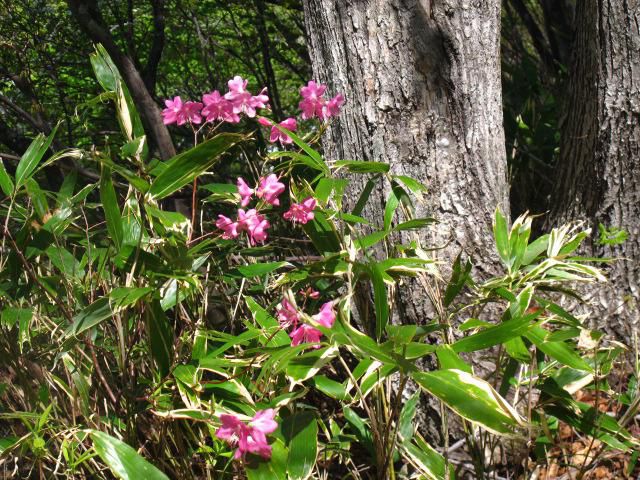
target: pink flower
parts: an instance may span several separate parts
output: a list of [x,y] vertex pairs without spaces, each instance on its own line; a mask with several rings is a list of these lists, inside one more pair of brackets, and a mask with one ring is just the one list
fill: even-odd
[[331,328],[335,322],[336,316],[335,312],[333,308],[333,302],[324,303],[320,309],[320,312],[312,317],[316,321],[321,325],[327,328]]
[[266,435],[274,432],[277,428],[277,422],[274,421],[275,413],[274,409],[269,409],[257,412],[248,425],[243,422],[234,415],[222,414],[220,418],[222,425],[216,432],[216,436],[232,445],[237,444],[238,448],[234,454],[234,458],[238,459],[242,457],[247,453],[253,453],[261,456],[266,459],[271,458],[271,448],[267,442]]
[[263,198],[269,204],[277,206],[280,204],[278,197],[285,189],[285,185],[278,181],[278,177],[274,174],[271,174],[266,177],[262,177],[260,180],[258,189],[256,191],[256,196],[259,198]]
[[263,243],[267,238],[267,230],[270,226],[270,224],[263,215],[259,214],[254,208],[246,212],[240,208],[238,211],[238,230],[241,231],[243,230],[247,232],[249,238],[249,242],[252,246],[256,243]]
[[239,115],[233,112],[233,106],[231,102],[220,95],[219,91],[216,90],[208,94],[203,95],[203,102],[205,106],[202,111],[202,115],[206,117],[206,122],[221,121],[225,121],[229,123],[238,123],[240,119]]
[[183,107],[183,103],[180,96],[176,96],[173,100],[166,99],[165,102],[166,108],[162,110],[163,124],[168,125],[177,122],[178,116],[181,112]]
[[216,226],[224,231],[222,238],[225,239],[230,239],[237,238],[239,234],[239,224],[233,221],[227,217],[223,215],[218,215],[218,219],[216,222]]
[[255,109],[259,108],[261,109],[268,108],[269,97],[266,93],[268,88],[264,87],[258,95],[252,97],[250,101],[251,107]]
[[[317,344],[322,336],[322,332],[315,328],[311,326],[306,324],[302,324],[297,328],[290,333],[290,336],[292,340],[291,345],[295,346],[299,345],[303,343],[312,343]],[[314,345],[314,348],[319,348],[319,345]]]
[[238,191],[241,197],[241,207],[245,207],[250,203],[251,197],[254,192],[254,190],[249,187],[243,178],[239,177],[237,180]]
[[319,298],[320,298],[320,292],[317,291],[311,287],[308,287],[306,290],[302,289],[298,292],[301,295],[315,300]]
[[286,329],[292,326],[296,328],[299,320],[299,316],[297,311],[293,305],[286,299],[283,299],[280,304],[280,308],[277,313],[277,317],[280,324],[283,329]]
[[241,426],[244,425],[235,415],[223,414],[220,417],[221,422],[221,426],[216,432],[216,436],[221,439],[233,443],[237,442],[241,433]]
[[317,83],[311,79],[306,86],[301,87],[300,92],[303,99],[299,104],[299,106],[302,111],[302,119],[309,119],[315,116],[322,120],[324,117],[323,109],[325,102],[323,95],[326,89],[325,85]]
[[183,104],[182,111],[178,114],[177,123],[178,125],[182,125],[187,122],[195,124],[200,124],[202,121],[201,112],[203,104],[199,102],[188,101]]
[[[264,126],[271,127],[269,142],[273,143],[280,141],[282,145],[294,143],[291,137],[277,128],[271,120],[262,117],[257,121]],[[291,131],[296,131],[297,127],[297,123],[295,118],[290,117],[283,121],[277,124]]]
[[256,108],[266,108],[269,99],[265,92],[266,92],[266,87],[256,96],[254,96],[246,89],[248,81],[239,76],[235,76],[233,79],[228,81],[229,92],[225,94],[224,98],[231,102],[233,106],[233,112],[236,114],[243,113],[252,118],[256,115]]
[[267,410],[258,411],[249,423],[249,426],[253,428],[255,432],[259,432],[264,435],[272,433],[277,429],[278,425],[276,421],[274,420],[275,416],[275,411],[272,409],[265,409]]
[[328,118],[339,115],[340,109],[344,103],[344,98],[340,93],[328,101],[324,107],[323,112],[324,118]]
[[314,218],[314,214],[313,211],[317,205],[315,198],[309,197],[297,204],[295,203],[291,205],[289,210],[284,213],[283,217],[287,220],[294,222],[298,222],[302,224],[306,224],[306,223]]

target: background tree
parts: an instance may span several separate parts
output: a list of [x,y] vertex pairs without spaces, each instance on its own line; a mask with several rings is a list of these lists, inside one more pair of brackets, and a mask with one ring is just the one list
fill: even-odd
[[[439,258],[450,260],[462,249],[474,257],[481,270],[490,271],[493,254],[491,247],[491,221],[496,205],[509,214],[503,129],[499,54],[500,2],[491,1],[463,8],[452,2],[391,1],[387,2],[358,1],[308,0],[304,2],[310,50],[315,77],[330,85],[329,90],[344,93],[347,101],[343,114],[330,129],[323,145],[329,160],[356,159],[390,163],[392,174],[409,175],[422,181],[429,190],[427,203],[417,217],[435,216],[442,223],[423,239],[431,245],[446,246],[438,254]],[[424,318],[431,308],[426,295],[412,295],[399,299],[399,315],[413,321]],[[365,209],[369,218],[382,218],[387,192],[376,191]],[[361,191],[364,185],[351,185],[352,191]]]
[[555,223],[572,219],[585,219],[597,231],[599,224],[625,229],[629,236],[623,244],[611,244],[601,235],[598,241],[592,241],[590,254],[620,258],[609,268],[611,282],[608,288],[595,290],[589,295],[600,312],[597,322],[622,338],[630,339],[638,324],[638,302],[640,297],[640,137],[640,37],[637,22],[640,11],[640,3],[615,0],[600,2],[589,0],[577,3],[575,44],[568,91],[568,116],[563,126],[559,160],[556,172],[557,181],[553,192],[551,222]]

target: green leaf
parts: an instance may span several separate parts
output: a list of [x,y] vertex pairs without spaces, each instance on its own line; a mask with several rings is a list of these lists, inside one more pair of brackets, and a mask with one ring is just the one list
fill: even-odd
[[290,478],[298,480],[302,480],[308,478],[311,474],[316,462],[318,447],[318,424],[315,416],[312,412],[304,411],[292,415],[282,420],[281,431],[289,451],[287,462],[287,470]]
[[235,184],[217,183],[211,183],[209,184],[201,185],[200,188],[204,189],[214,194],[238,194],[238,188]]
[[[445,458],[428,444],[420,437],[416,437],[415,442],[404,442],[399,445],[403,454],[411,459],[413,464],[417,465],[419,472],[425,477],[419,477],[428,480],[446,480],[446,466]],[[455,479],[455,468],[449,464],[449,480]]]
[[304,231],[309,237],[318,251],[323,254],[340,252],[341,248],[340,241],[333,227],[333,223],[328,220],[323,212],[319,211],[315,211],[314,219],[303,226]]
[[10,328],[17,324],[28,323],[31,321],[33,314],[32,308],[21,308],[7,307],[2,310],[1,318],[1,323],[5,325]]
[[434,223],[437,223],[437,220],[429,217],[430,218],[419,218],[406,221],[399,224],[394,227],[392,231],[402,231],[407,230],[418,229],[423,228]]
[[386,201],[385,209],[384,214],[384,230],[388,232],[390,230],[393,219],[395,212],[399,205],[401,196],[405,192],[396,184],[394,184],[390,193]]
[[76,336],[106,320],[112,317],[112,312],[109,303],[109,297],[102,297],[87,307],[80,313],[73,317],[74,323],[65,330],[65,337]]
[[288,164],[290,165],[303,164],[315,170],[321,171],[326,174],[330,173],[328,168],[321,161],[320,163],[309,156],[301,154],[297,152],[289,151],[276,151],[268,154],[268,158],[277,158],[288,157],[292,159]]
[[[302,382],[315,376],[319,370],[339,354],[337,347],[330,347],[309,351],[291,359],[286,367],[286,375],[296,382]],[[304,344],[300,346],[304,348]]]
[[143,153],[145,148],[146,140],[146,136],[144,135],[136,138],[124,144],[121,148],[121,155],[124,157],[135,157]]
[[316,164],[316,168],[326,174],[330,174],[330,170],[322,158],[320,154],[309,145],[300,138],[299,136],[285,128],[275,123],[274,127],[288,135],[292,139],[296,145],[302,149]]
[[276,439],[276,441],[271,443],[272,451],[270,460],[266,461],[260,457],[252,456],[248,459],[245,470],[248,480],[285,480],[287,477],[287,467],[288,453],[286,447],[280,439]]
[[370,247],[376,244],[385,238],[390,233],[386,231],[377,231],[372,233],[356,239],[354,241],[355,246],[359,249],[365,249]]
[[547,355],[563,364],[576,369],[593,373],[593,368],[572,348],[567,344],[563,342],[545,340],[548,332],[539,326],[534,326],[529,330],[525,336],[541,351]]
[[526,315],[509,320],[457,341],[452,345],[454,352],[471,352],[485,349],[497,344],[504,343],[514,338],[519,337],[525,334],[531,326],[532,322],[543,312],[539,311],[534,313]]
[[[118,121],[122,131],[127,139],[130,141],[136,138],[143,137],[145,133],[140,116],[137,111],[136,106],[117,68],[111,59],[105,48],[99,43],[95,48],[95,52],[90,55],[91,64],[98,82],[114,101],[115,106],[118,114]],[[146,156],[148,152],[147,146],[143,144],[142,149],[143,156]]]
[[508,232],[507,223],[499,208],[497,208],[494,215],[493,228],[494,238],[499,255],[503,262],[508,266],[510,265],[510,254]]
[[285,266],[292,266],[289,262],[282,261],[280,262],[273,262],[259,263],[247,265],[243,265],[236,268],[236,270],[240,273],[242,277],[248,278],[257,277],[261,277],[281,268]]
[[468,258],[463,267],[461,260],[461,253],[459,253],[456,258],[453,265],[452,275],[446,288],[444,298],[444,305],[449,306],[470,278],[470,273],[472,266],[471,262]]
[[111,470],[114,475],[124,480],[168,480],[168,477],[138,454],[135,449],[123,442],[105,433],[91,429],[90,434],[93,441],[94,447],[99,456]]
[[[289,337],[280,327],[278,321],[274,318],[251,297],[247,296],[245,300],[249,309],[251,312],[256,323],[264,329],[269,329],[277,332],[270,341],[269,346],[281,346],[290,345],[291,341]],[[273,335],[269,333],[269,338]]]
[[374,264],[370,270],[373,286],[375,311],[376,315],[376,336],[379,341],[382,338],[389,320],[389,307],[387,297],[387,291],[383,276],[384,271],[379,264]]
[[402,442],[407,442],[411,440],[414,434],[415,430],[413,423],[421,392],[419,390],[414,393],[404,405],[401,411],[398,422],[398,432]]
[[6,451],[8,451],[14,447],[19,441],[19,439],[15,437],[8,437],[6,438],[0,438],[0,456]]
[[85,273],[79,261],[67,250],[62,247],[57,247],[52,245],[46,249],[46,253],[53,265],[67,277],[81,279]]
[[401,175],[393,175],[392,178],[399,181],[405,185],[414,195],[419,201],[423,200],[422,194],[427,192],[428,190],[426,186],[414,179],[410,177]]
[[350,396],[344,384],[331,379],[323,375],[313,376],[312,380],[314,387],[326,395],[337,400],[346,401],[350,399]]
[[42,221],[48,216],[49,212],[49,207],[46,194],[40,187],[34,178],[29,178],[25,183],[27,192],[32,201],[32,203],[37,214],[39,219]]
[[541,254],[547,250],[549,238],[549,234],[544,234],[529,244],[526,249],[522,261],[522,265],[529,265],[538,258]]
[[473,374],[471,366],[459,357],[456,350],[450,345],[441,345],[436,348],[436,353],[441,369],[455,369],[464,371],[470,374]]
[[116,194],[111,177],[111,170],[108,166],[103,166],[100,181],[100,198],[105,214],[105,218],[108,232],[117,250],[121,247],[123,240],[123,232],[122,217]]
[[145,325],[152,357],[157,367],[161,377],[163,377],[167,375],[173,362],[174,333],[166,315],[161,306],[159,300],[155,299],[146,306],[144,313]]
[[354,429],[360,441],[369,452],[373,454],[373,446],[371,433],[371,429],[363,419],[351,408],[347,406],[343,406],[343,414],[345,419]]
[[517,432],[518,427],[522,427],[524,423],[520,416],[493,388],[489,383],[466,372],[460,370],[451,369],[428,372],[413,372],[412,377],[421,387],[444,402],[447,406],[464,418],[481,425],[486,429],[497,434],[512,435]]
[[390,165],[386,163],[370,161],[346,160],[335,161],[334,166],[340,169],[344,167],[351,173],[387,173],[390,169]]
[[50,146],[57,131],[57,125],[47,138],[42,134],[40,134],[35,138],[22,156],[17,166],[15,176],[16,188],[21,188],[32,175],[46,152]]
[[372,192],[378,178],[379,177],[375,177],[368,180],[363,189],[352,211],[352,214],[360,216],[367,202],[371,196],[371,192]]
[[162,199],[172,194],[198,177],[218,161],[221,155],[247,137],[231,133],[222,133],[204,142],[191,149],[176,156],[166,162],[166,168],[152,183],[148,193],[153,199]]
[[3,163],[2,158],[0,158],[0,188],[4,194],[8,197],[12,195],[14,191],[14,185],[10,175],[6,170]]

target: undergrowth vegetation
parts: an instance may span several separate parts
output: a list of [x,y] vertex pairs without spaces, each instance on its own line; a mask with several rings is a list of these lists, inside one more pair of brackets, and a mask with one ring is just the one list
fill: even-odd
[[[6,478],[247,478],[251,479],[320,478],[454,478],[470,471],[473,478],[513,477],[547,463],[566,426],[585,439],[587,448],[576,463],[562,450],[575,478],[582,478],[612,452],[637,452],[638,441],[628,430],[638,410],[638,364],[623,364],[627,348],[588,328],[587,318],[564,308],[578,283],[605,281],[597,260],[576,254],[591,232],[580,225],[562,225],[535,239],[530,238],[532,217],[525,214],[511,223],[496,209],[493,231],[499,275],[481,280],[462,254],[449,266],[435,261],[434,246],[422,244],[417,233],[438,221],[413,215],[429,188],[409,177],[391,174],[388,164],[350,160],[326,162],[316,146],[330,117],[337,115],[344,100],[339,94],[325,101],[325,87],[311,82],[302,89],[302,120],[288,119],[278,124],[266,117],[267,93],[252,95],[241,77],[230,80],[228,94],[207,93],[203,103],[169,100],[164,121],[193,126],[195,146],[166,162],[152,160],[136,111],[118,72],[100,47],[91,60],[104,93],[97,101],[113,101],[126,141],[119,150],[67,150],[45,158],[55,133],[34,139],[12,176],[0,165],[2,244],[0,263],[0,469]],[[101,180],[90,184],[72,172],[56,192],[42,190],[37,180],[46,165],[67,156],[101,165]],[[432,301],[433,316],[408,325],[396,307],[397,292],[408,288]],[[252,148],[250,130],[267,126],[274,146],[261,163],[249,162],[243,150]],[[383,219],[364,218],[361,212],[378,186],[388,193]],[[436,405],[441,440],[429,438],[419,413]],[[190,215],[175,211],[171,197],[191,185],[194,189]],[[366,187],[347,206],[344,198],[353,176],[367,176]],[[217,171],[241,172],[231,183]],[[618,406],[610,412],[600,407],[602,400]],[[581,401],[577,393],[587,391],[594,401]],[[627,469],[632,472],[638,453],[633,453]]]

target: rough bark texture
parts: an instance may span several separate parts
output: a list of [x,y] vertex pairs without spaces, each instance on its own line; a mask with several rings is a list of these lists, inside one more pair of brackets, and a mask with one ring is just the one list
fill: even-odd
[[[498,0],[469,1],[367,0],[307,0],[303,3],[315,78],[328,84],[330,93],[343,93],[347,100],[345,108],[324,139],[325,156],[330,160],[355,159],[391,163],[391,173],[409,175],[423,182],[429,189],[424,208],[416,216],[433,216],[443,223],[422,236],[426,246],[449,244],[437,254],[448,261],[462,249],[473,256],[481,271],[492,272],[493,252],[490,221],[497,205],[508,214],[505,153],[502,114],[499,54],[500,4]],[[425,294],[408,293],[401,298],[400,306],[407,321],[423,323],[430,308]],[[374,192],[364,215],[371,219],[382,219],[385,192]],[[363,188],[361,183],[351,186],[354,200]]]
[[590,245],[591,253],[622,258],[608,269],[610,286],[591,288],[586,297],[596,310],[594,317],[597,324],[624,340],[630,341],[631,334],[639,326],[638,302],[640,298],[640,34],[640,2],[636,0],[584,0],[577,3],[574,55],[571,67],[567,118],[562,128],[562,143],[557,175],[558,182],[553,198],[552,221],[557,223],[575,219],[583,219],[590,223],[596,232],[598,224],[621,227],[629,233],[628,240],[620,246],[602,248],[594,242]]
[[[430,188],[425,203],[416,213],[417,217],[435,216],[441,223],[420,235],[424,247],[447,246],[434,253],[448,264],[462,250],[473,257],[480,274],[496,271],[497,262],[493,246],[491,230],[493,212],[497,206],[509,214],[501,94],[499,51],[500,25],[500,0],[466,1],[462,0],[304,0],[305,17],[315,78],[328,85],[330,94],[343,93],[347,102],[343,111],[329,129],[323,143],[328,160],[348,159],[388,162],[392,173],[412,176]],[[396,321],[423,324],[433,319],[433,308],[424,289],[417,282],[400,288],[397,297]],[[422,431],[441,445],[438,406],[434,404],[421,409],[418,415]],[[363,215],[373,221],[382,219],[387,191],[374,190]],[[366,179],[351,184],[344,201],[353,205],[362,190]]]

